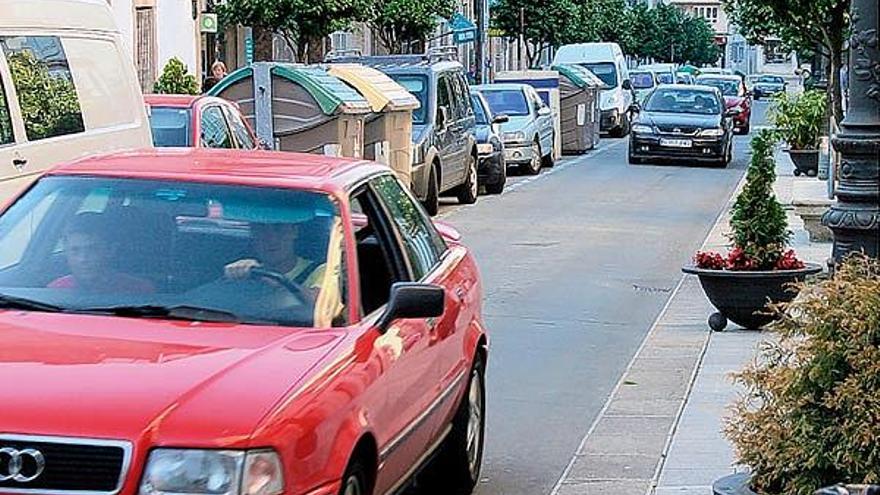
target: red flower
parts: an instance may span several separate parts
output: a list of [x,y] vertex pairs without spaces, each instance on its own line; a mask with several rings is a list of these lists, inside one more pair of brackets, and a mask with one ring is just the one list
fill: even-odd
[[733,271],[750,271],[759,269],[756,261],[748,256],[742,248],[736,247],[727,255],[726,268]]
[[713,252],[706,252],[698,251],[694,257],[694,262],[697,268],[705,269],[720,270],[724,269],[725,265],[725,262],[723,258],[719,253]]
[[777,261],[775,267],[778,270],[795,270],[805,268],[805,263],[798,259],[794,251],[789,248]]

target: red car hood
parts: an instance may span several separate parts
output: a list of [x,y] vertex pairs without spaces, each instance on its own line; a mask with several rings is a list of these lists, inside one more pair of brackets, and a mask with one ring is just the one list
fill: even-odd
[[0,387],[0,432],[28,434],[79,436],[132,440],[149,439],[152,443],[215,447],[246,447],[252,432],[269,410],[341,341],[341,332],[266,327],[5,311],[0,313],[0,372],[4,386]]

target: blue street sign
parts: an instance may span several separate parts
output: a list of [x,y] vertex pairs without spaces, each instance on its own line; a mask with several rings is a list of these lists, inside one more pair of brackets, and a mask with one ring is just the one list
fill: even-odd
[[459,44],[467,43],[476,41],[477,27],[472,21],[460,13],[457,13],[452,16],[450,24],[453,32],[453,39],[454,43]]

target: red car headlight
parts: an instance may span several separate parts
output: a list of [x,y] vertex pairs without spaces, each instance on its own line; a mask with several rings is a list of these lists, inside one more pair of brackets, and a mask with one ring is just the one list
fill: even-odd
[[283,478],[280,460],[274,451],[230,451],[186,449],[156,449],[151,452],[145,468],[139,491],[142,495],[279,495],[283,490]]

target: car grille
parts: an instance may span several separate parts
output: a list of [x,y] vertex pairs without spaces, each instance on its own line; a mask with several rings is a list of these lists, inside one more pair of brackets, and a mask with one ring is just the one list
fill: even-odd
[[[0,436],[0,449],[10,448],[20,452],[26,449],[35,449],[43,455],[44,467],[41,473],[31,481],[23,482],[12,480],[0,481],[0,492],[33,492],[37,493],[79,491],[111,494],[121,490],[122,479],[130,459],[130,444],[123,442],[66,438],[14,436]],[[24,461],[25,476],[35,475],[35,466],[31,457],[27,455]],[[0,455],[0,477],[8,476],[8,455]]]
[[665,134],[668,134],[684,136],[691,136],[696,135],[700,128],[693,126],[665,125],[657,125],[659,131]]

